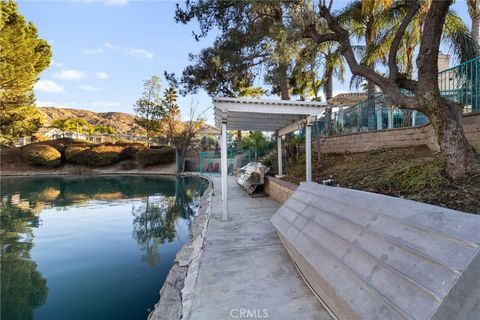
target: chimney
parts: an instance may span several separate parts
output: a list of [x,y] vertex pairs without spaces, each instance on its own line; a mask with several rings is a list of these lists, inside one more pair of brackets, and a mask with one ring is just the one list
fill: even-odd
[[440,72],[444,70],[449,68],[449,60],[450,56],[441,52],[439,52],[438,57],[438,71]]

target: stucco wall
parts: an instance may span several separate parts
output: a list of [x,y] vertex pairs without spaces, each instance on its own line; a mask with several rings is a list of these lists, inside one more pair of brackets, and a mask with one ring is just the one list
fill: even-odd
[[[434,130],[431,124],[419,127],[392,129],[370,132],[348,134],[330,137],[326,138],[322,138],[321,153],[365,152],[382,148],[403,147],[423,145],[427,145],[431,149],[437,151],[439,149]],[[480,113],[472,113],[464,116],[463,120],[464,128],[467,138],[477,151],[480,153]],[[312,145],[316,149],[318,144],[314,141]]]

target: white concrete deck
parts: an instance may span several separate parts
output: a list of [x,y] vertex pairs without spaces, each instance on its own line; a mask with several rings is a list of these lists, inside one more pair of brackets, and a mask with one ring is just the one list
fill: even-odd
[[215,192],[212,201],[212,212],[204,244],[204,251],[200,259],[200,267],[193,297],[190,319],[232,319],[245,318],[248,314],[250,319],[273,319],[277,320],[308,319],[326,320],[331,318],[304,282],[278,237],[270,219],[280,205],[271,198],[250,198],[236,183],[235,179],[229,175],[228,186],[229,217],[227,222],[222,221],[222,209],[220,176],[213,178]]

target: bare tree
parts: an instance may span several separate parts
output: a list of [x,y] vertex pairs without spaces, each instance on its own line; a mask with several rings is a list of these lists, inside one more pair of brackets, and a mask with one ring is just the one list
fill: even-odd
[[[423,1],[415,0],[406,0],[408,10],[399,24],[389,49],[388,55],[387,74],[383,75],[367,65],[359,63],[355,55],[348,31],[340,26],[338,18],[331,13],[332,0],[327,6],[325,0],[320,0],[318,18],[323,20],[327,23],[329,31],[324,33],[319,32],[317,27],[318,21],[312,21],[303,29],[303,35],[317,43],[332,41],[339,43],[341,53],[347,62],[352,74],[363,77],[371,81],[380,88],[392,103],[402,108],[421,111],[429,118],[435,130],[441,150],[447,161],[447,172],[454,180],[463,177],[474,170],[476,155],[475,151],[466,138],[464,132],[462,120],[463,104],[449,100],[441,96],[438,84],[438,67],[437,62],[443,26],[451,4],[451,0],[434,2],[428,7],[424,25],[421,31],[422,35],[418,56],[416,62],[418,69],[418,79],[411,79],[400,73],[397,58],[403,37],[409,25],[421,7]],[[408,90],[412,95],[405,95],[401,90]]]
[[204,126],[205,122],[195,111],[193,103],[190,108],[189,117],[188,121],[181,121],[178,106],[174,104],[166,106],[168,111],[161,121],[161,125],[160,136],[165,137],[173,147],[175,147],[177,154],[177,160],[179,164],[177,171],[182,173],[184,170],[184,164],[187,152],[197,135]]

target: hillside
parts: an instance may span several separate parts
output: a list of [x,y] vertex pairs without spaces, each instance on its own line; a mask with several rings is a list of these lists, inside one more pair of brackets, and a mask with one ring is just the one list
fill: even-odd
[[39,107],[39,109],[44,116],[45,120],[45,126],[50,125],[54,120],[64,118],[84,118],[89,124],[96,125],[107,125],[116,129],[119,134],[139,135],[143,134],[143,129],[134,122],[135,116],[127,113],[119,112],[106,112],[98,113],[87,110],[65,108],[49,107]]

